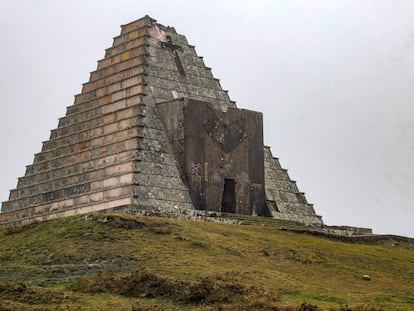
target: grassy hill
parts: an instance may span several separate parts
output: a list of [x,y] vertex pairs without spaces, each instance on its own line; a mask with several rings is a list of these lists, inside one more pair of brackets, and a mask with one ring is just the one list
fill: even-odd
[[[280,230],[279,226],[290,227],[290,223],[251,217],[250,225],[228,225],[217,223],[110,214],[97,214],[62,219],[26,226],[0,229],[0,310],[303,310],[414,310],[414,248],[412,244],[387,240],[374,244],[348,243],[326,238]],[[364,280],[363,275],[369,275],[372,280]]]

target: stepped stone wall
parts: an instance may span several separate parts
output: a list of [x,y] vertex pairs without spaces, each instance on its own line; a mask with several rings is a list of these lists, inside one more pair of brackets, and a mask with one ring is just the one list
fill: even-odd
[[313,205],[308,203],[304,193],[300,192],[295,181],[291,180],[287,170],[282,168],[278,158],[273,157],[269,146],[265,146],[264,158],[265,170],[266,197],[269,208],[274,218],[296,221],[306,224],[313,225],[323,225],[322,218],[321,216],[316,215]]
[[[177,33],[174,28],[161,25],[147,16],[122,27],[121,34],[114,38],[112,47],[107,49],[104,58],[98,61],[97,69],[91,73],[89,81],[83,84],[82,92],[75,96],[74,104],[68,107],[65,116],[59,119],[58,127],[52,130],[48,141],[43,142],[42,150],[35,155],[33,164],[27,166],[25,176],[19,178],[17,187],[10,191],[9,201],[3,202],[0,216],[0,225],[22,224],[54,218],[104,210],[126,210],[138,213],[167,214],[191,214],[195,208],[174,147],[175,143],[158,110],[158,105],[183,98],[204,102],[223,113],[236,106],[201,58],[197,55],[194,46],[189,45],[185,37]],[[312,207],[281,167],[277,159],[273,158],[269,148],[263,146],[264,158],[265,193],[268,207],[273,217],[296,220],[313,224],[322,224],[321,218],[316,215]]]

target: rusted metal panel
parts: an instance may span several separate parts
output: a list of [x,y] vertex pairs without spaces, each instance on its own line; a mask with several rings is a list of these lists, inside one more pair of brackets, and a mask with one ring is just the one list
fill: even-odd
[[[249,215],[254,214],[269,216],[264,193],[264,164],[262,114],[253,111],[229,108],[226,112],[214,109],[209,103],[193,100],[186,100],[183,107],[184,123],[184,160],[183,171],[195,209],[214,211],[232,212]],[[177,151],[176,153],[178,158],[183,157]]]
[[184,165],[183,170],[189,190],[192,201],[196,209],[204,210],[209,208],[206,205],[206,191],[204,179],[205,173],[204,169],[205,155],[205,132],[199,128],[204,122],[204,103],[195,101],[184,108]]

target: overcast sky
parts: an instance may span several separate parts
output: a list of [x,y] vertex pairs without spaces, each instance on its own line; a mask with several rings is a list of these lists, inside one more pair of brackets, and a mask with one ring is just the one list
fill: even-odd
[[0,0],[0,64],[1,72],[0,137],[1,154],[0,169],[0,201],[8,200],[8,190],[16,187],[17,178],[25,174],[25,166],[32,163],[34,153],[40,152],[43,141],[48,139],[50,130],[57,127],[58,118],[65,116],[66,106],[73,105],[73,96],[81,91],[81,84],[89,80],[89,72],[96,69],[96,61],[104,57],[104,50],[112,45],[112,38],[120,33],[120,26],[148,14],[164,25],[174,26],[196,49],[239,107],[264,112],[265,142],[289,173],[327,224],[351,225],[373,228],[375,233],[390,233],[414,237],[414,0],[331,0],[179,1],[122,1],[38,0],[34,1]]

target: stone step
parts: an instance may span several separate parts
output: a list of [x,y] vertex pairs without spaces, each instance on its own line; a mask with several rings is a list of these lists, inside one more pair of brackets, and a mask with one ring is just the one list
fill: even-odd
[[134,57],[130,57],[130,58],[120,63],[113,64],[110,66],[90,72],[90,76],[89,81],[83,84],[91,84],[96,81],[103,79],[117,73],[133,68],[137,68],[137,67],[141,68],[142,73],[145,74],[145,59],[144,57],[148,54],[143,52],[143,53]]
[[144,89],[145,84],[142,81],[141,83],[133,85],[123,89],[106,94],[105,95],[101,93],[97,94],[97,92],[93,91],[86,93],[82,93],[75,96],[75,100],[74,104],[77,105],[86,103],[90,101],[95,101],[99,107],[102,104],[107,104],[110,102],[115,102],[122,99],[132,96],[140,95],[145,94]]
[[[131,49],[142,45],[146,42],[144,38],[148,37],[148,26],[143,26],[142,28],[138,29],[137,29],[133,32],[129,33],[127,36],[129,40],[127,42],[123,42],[118,44],[114,44],[112,47],[105,49],[105,57],[103,58],[108,58],[118,54],[120,54],[126,51]],[[118,42],[120,41],[118,38]]]
[[101,70],[111,66],[125,61],[129,59],[137,56],[144,55],[148,53],[147,50],[149,47],[145,37],[138,39],[141,42],[134,47],[130,49],[114,55],[98,60],[97,70]]
[[272,211],[273,217],[278,217],[282,219],[289,219],[297,221],[305,221],[309,223],[322,223],[321,218],[316,215],[312,204],[308,204],[304,193],[299,191],[297,187],[296,182],[291,180],[287,170],[282,168],[278,159],[272,156],[270,147],[265,146],[264,150],[265,154],[265,173],[266,195],[269,205],[277,209],[277,211]]

